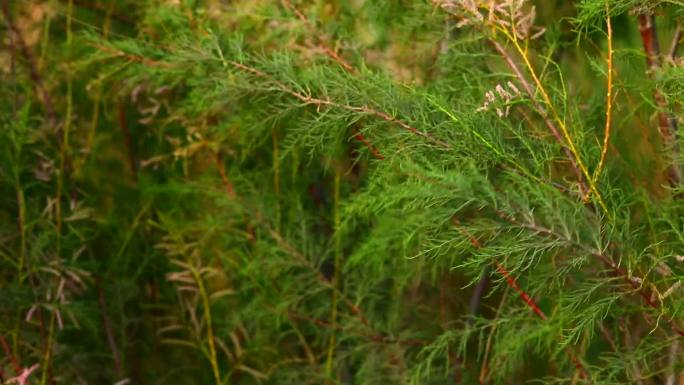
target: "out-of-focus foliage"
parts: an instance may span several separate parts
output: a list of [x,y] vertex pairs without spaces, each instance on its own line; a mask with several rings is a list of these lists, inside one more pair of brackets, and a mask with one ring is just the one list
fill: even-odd
[[677,129],[684,79],[678,49],[683,2],[632,0],[437,0],[433,1],[157,0],[1,0],[3,23],[0,43],[0,384],[520,384],[684,384],[684,329],[684,222]]

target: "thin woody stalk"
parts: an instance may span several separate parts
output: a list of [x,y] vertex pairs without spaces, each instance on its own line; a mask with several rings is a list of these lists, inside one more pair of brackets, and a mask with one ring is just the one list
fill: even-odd
[[[609,216],[609,212],[602,197],[589,173],[588,169],[584,164],[568,130],[565,123],[561,118],[552,102],[548,93],[538,76],[527,55],[527,50],[522,48],[515,34],[505,30],[503,32],[514,46],[522,59],[536,86],[536,90],[540,92],[545,105],[548,107],[551,113],[551,117],[548,116],[544,109],[540,106],[538,102],[534,102],[536,109],[565,151],[570,153],[569,158],[576,174],[580,174],[578,180],[583,189],[583,197],[587,197],[587,191],[595,195],[599,205],[604,212]],[[530,94],[532,88],[528,86],[524,87],[533,102],[535,98],[534,93]],[[510,60],[506,60],[509,65],[515,61]],[[502,52],[507,52],[501,46]],[[562,137],[559,138],[559,130]]]
[[[571,239],[551,229],[534,224],[530,224],[522,222],[500,211],[496,211],[496,215],[502,219],[516,226],[527,229],[534,232],[537,236],[548,236],[569,243],[573,246],[597,259],[610,269],[613,275],[620,278],[634,290],[642,299],[646,305],[661,314],[665,314],[666,310],[663,306],[658,304],[652,298],[656,292],[649,290],[644,278],[638,277],[630,274],[609,256],[599,250],[594,249]],[[675,320],[666,317],[665,321],[675,333],[684,338],[684,331]]]
[[334,355],[336,340],[335,328],[337,324],[338,302],[338,292],[342,290],[339,288],[340,279],[341,259],[342,257],[341,240],[339,231],[341,222],[340,215],[340,194],[341,166],[337,165],[335,172],[333,193],[334,217],[334,253],[334,270],[332,284],[337,290],[333,290],[332,296],[331,313],[330,323],[332,327],[327,353],[326,366],[326,376],[332,379],[332,374],[334,359]]
[[[677,127],[676,119],[671,114],[667,112],[667,103],[664,96],[659,90],[654,88],[653,93],[654,100],[658,109],[658,130],[665,147],[671,150],[667,168],[668,180],[672,186],[676,186],[681,181],[681,172],[676,164],[676,160],[679,152],[676,139]],[[660,68],[660,50],[658,38],[655,26],[655,17],[651,14],[640,13],[637,17],[647,65],[647,73],[651,78]]]
[[[493,261],[492,264],[497,272],[505,279],[507,285],[516,292],[530,310],[538,316],[541,320],[546,321],[548,318],[531,296],[518,285],[517,281],[499,261]],[[566,349],[566,353],[580,376],[591,383],[589,373],[576,356],[574,352]],[[482,246],[479,240],[466,229],[461,226],[457,218],[453,218],[453,222],[456,226],[458,231],[468,238],[472,246],[476,249],[480,249]]]
[[[66,94],[66,113],[64,122],[64,126],[61,131],[59,166],[57,176],[55,206],[56,230],[56,253],[59,258],[61,252],[62,230],[62,195],[67,169],[69,153],[69,139],[73,109],[73,86],[71,69],[68,65],[66,72],[67,88]],[[70,55],[71,53],[73,39],[72,26],[73,1],[70,0],[67,6],[66,25],[66,45],[67,51]]]
[[206,322],[207,332],[207,344],[209,348],[209,360],[211,365],[212,371],[216,385],[222,385],[218,364],[218,359],[215,345],[214,336],[212,317],[210,303],[208,294],[204,284],[203,279],[199,271],[193,266],[191,271],[198,287],[204,310],[204,317]]
[[[283,5],[289,10],[296,15],[299,20],[304,24],[309,31],[311,36],[318,42],[318,48],[322,49],[330,59],[337,63],[347,72],[353,74],[357,73],[356,69],[325,42],[320,31],[317,31],[312,24],[301,11],[294,6],[289,0],[282,0]],[[376,147],[366,139],[362,133],[356,131],[353,137],[358,141],[365,145],[373,156],[378,159],[383,160],[384,158]]]
[[571,163],[571,167],[580,185],[581,191],[584,195],[588,191],[588,187],[583,179],[582,174],[577,164],[573,155],[567,147],[561,144],[563,143],[562,136],[554,124],[545,114],[543,108],[536,98],[535,93],[531,85],[506,49],[500,43],[492,39],[490,41],[494,48],[502,57],[508,66],[513,72],[525,91],[533,105],[534,110],[541,114],[543,121],[558,143],[562,145],[562,150]]
[[[577,179],[584,201],[594,194],[598,204],[606,216],[610,217],[610,213],[588,170],[582,159],[565,122],[561,117],[530,60],[526,43],[532,38],[529,34],[534,16],[533,12],[523,16],[519,15],[522,2],[512,2],[504,4],[498,4],[494,2],[473,2],[438,0],[433,0],[450,13],[464,12],[464,25],[472,25],[485,36],[503,58],[520,82],[529,97],[534,109],[542,118],[545,124],[561,147],[569,161]],[[506,41],[513,45],[518,55],[523,62],[528,73],[533,78],[533,85],[529,82],[512,57],[497,39],[497,34],[504,36]],[[542,102],[537,101],[537,93],[541,95]],[[486,16],[481,13],[482,9],[486,9]],[[525,43],[525,48],[521,44],[521,40]]]
[[[313,264],[299,251],[286,241],[278,231],[267,224],[263,222],[261,212],[255,211],[255,217],[258,222],[261,222],[273,240],[300,263],[317,276],[318,281],[326,288],[337,292],[338,298],[347,306],[350,311],[358,320],[362,324],[367,327],[370,325],[368,320],[364,315],[359,307],[348,298],[321,273],[317,267]],[[225,188],[228,198],[233,199],[241,199],[235,192],[232,183],[228,177],[222,162],[218,155],[216,161],[218,170]],[[253,229],[248,225],[250,236],[253,236]]]

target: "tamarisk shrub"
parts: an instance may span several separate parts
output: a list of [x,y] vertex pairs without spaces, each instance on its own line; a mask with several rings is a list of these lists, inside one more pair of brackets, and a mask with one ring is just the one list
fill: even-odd
[[3,22],[0,37],[0,382],[26,384],[522,384],[684,384],[684,291],[684,233],[679,124],[684,81],[680,51],[682,2],[659,0],[421,0],[405,1],[183,0],[0,0]]

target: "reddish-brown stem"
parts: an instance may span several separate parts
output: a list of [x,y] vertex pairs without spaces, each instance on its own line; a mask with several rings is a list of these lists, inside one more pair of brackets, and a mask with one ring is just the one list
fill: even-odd
[[118,103],[117,106],[118,116],[118,120],[119,126],[122,132],[128,157],[129,167],[134,179],[137,180],[137,172],[135,152],[133,146],[132,138],[126,117],[125,108],[123,103]]
[[[630,274],[617,264],[616,264],[612,258],[598,250],[593,249],[566,237],[550,229],[534,224],[523,223],[507,214],[500,211],[495,211],[497,216],[514,225],[523,228],[534,231],[535,233],[555,238],[569,243],[601,261],[615,276],[624,280],[643,300],[649,307],[659,312],[663,312],[664,308],[651,299],[656,293],[652,290],[648,290],[644,279]],[[672,319],[666,317],[666,322],[670,325],[671,329],[680,336],[684,337],[684,330]]]
[[112,327],[111,321],[108,315],[108,309],[106,299],[100,283],[98,282],[97,292],[98,290],[98,299],[101,315],[103,326],[109,347],[113,357],[116,371],[120,377],[124,375],[124,371],[117,346]]
[[21,372],[21,366],[17,359],[12,352],[7,342],[5,337],[2,335],[0,335],[0,345],[2,345],[2,348],[5,354],[9,359],[12,365],[13,369],[18,376]]
[[539,307],[529,294],[528,294],[518,286],[517,282],[509,273],[500,262],[494,262],[497,272],[505,278],[507,285],[517,292],[522,300],[525,302],[532,312],[533,312],[543,320],[547,320],[547,317],[543,311]]
[[227,172],[226,174],[225,166],[223,162],[223,158],[219,152],[215,157],[218,171],[220,175],[225,189],[227,194],[231,198],[235,198],[236,196],[232,183],[228,177]]
[[[215,160],[217,168],[226,192],[227,196],[232,199],[236,199],[238,197],[235,191],[232,183],[227,174],[223,160],[222,154],[220,152],[216,154]],[[256,243],[256,237],[254,229],[252,225],[249,221],[246,221],[246,230],[248,238],[251,243]]]
[[[495,260],[493,263],[498,273],[504,277],[508,285],[517,292],[530,309],[542,319],[545,320],[547,317],[536,304],[530,296],[518,286],[517,282],[514,278],[510,276],[509,272],[504,268],[502,264]],[[478,239],[473,236],[468,230],[458,225],[460,224],[458,219],[454,218],[454,223],[457,224],[457,229],[469,239],[474,248],[478,249],[481,248],[481,244]]]
[[[506,281],[507,285],[518,293],[520,297],[530,309],[533,312],[542,320],[546,320],[548,318],[529,294],[519,287],[516,279],[512,277],[502,264],[495,260],[493,263],[497,271]],[[566,349],[566,353],[578,372],[580,373],[581,377],[591,382],[588,372],[572,351]],[[454,222],[457,226],[457,229],[468,238],[474,248],[481,248],[481,244],[477,238],[476,238],[464,228],[458,225],[460,224],[457,218],[454,218]]]
[[[671,185],[676,186],[679,182],[681,178],[680,171],[675,162],[678,152],[676,137],[677,127],[676,119],[672,115],[667,112],[667,103],[663,94],[655,87],[653,93],[654,100],[658,109],[658,130],[664,145],[672,151],[668,164],[667,173],[668,179]],[[652,77],[660,68],[660,49],[653,15],[643,13],[638,15],[639,29],[643,45],[646,58],[647,68],[648,75]]]
[[382,160],[386,159],[385,158],[376,147],[371,144],[365,137],[362,133],[361,133],[357,131],[354,134],[354,138],[365,145],[369,150],[372,155],[377,159]]

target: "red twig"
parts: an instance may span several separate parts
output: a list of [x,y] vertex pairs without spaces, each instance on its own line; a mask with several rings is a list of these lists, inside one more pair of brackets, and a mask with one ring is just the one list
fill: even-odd
[[540,309],[534,300],[523,290],[519,287],[516,280],[509,273],[499,262],[495,261],[494,263],[497,271],[500,274],[504,277],[509,287],[513,289],[518,293],[520,297],[534,313],[538,316],[543,320],[548,319],[544,312]]
[[[545,314],[539,307],[532,297],[519,286],[516,279],[510,275],[510,274],[500,262],[494,261],[495,268],[500,275],[505,278],[507,285],[518,293],[520,297],[530,309],[533,312],[542,320],[547,320],[547,316]],[[577,371],[580,373],[581,377],[591,382],[588,372],[576,356],[574,352],[566,349],[566,353]],[[475,248],[481,248],[481,244],[478,239],[473,236],[467,229],[457,226],[457,229],[467,237]],[[454,223],[458,226],[459,222],[458,219],[454,218]]]
[[[542,311],[528,294],[518,286],[517,282],[509,273],[502,264],[497,261],[493,262],[498,273],[504,277],[508,285],[517,292],[530,309],[543,320],[547,319],[546,315]],[[473,236],[468,230],[460,226],[457,226],[457,229],[468,238],[472,245],[477,249],[482,247],[478,239]],[[457,225],[461,223],[454,217],[454,221]]]
[[[221,153],[217,153],[215,158],[217,169],[218,171],[227,194],[229,198],[234,199],[238,198],[232,183],[227,174]],[[256,243],[256,235],[254,229],[252,225],[249,221],[246,221],[246,231],[248,235],[248,238],[251,243]]]
[[369,150],[372,155],[377,159],[382,160],[386,159],[385,158],[376,147],[371,144],[365,137],[363,134],[358,131],[354,133],[354,138],[365,145]]
[[[630,274],[616,263],[611,257],[597,250],[593,249],[566,237],[550,229],[534,224],[523,223],[512,217],[500,211],[495,211],[498,216],[506,221],[519,227],[534,231],[535,233],[555,238],[569,243],[601,261],[605,266],[609,268],[613,275],[622,279],[638,294],[649,307],[662,313],[664,308],[650,298],[656,293],[652,290],[647,289],[644,278],[638,277]],[[684,331],[674,319],[667,318],[666,321],[673,331],[684,338]]]
[[136,158],[131,135],[130,131],[126,117],[125,108],[122,103],[117,103],[118,120],[119,126],[122,132],[128,157],[129,167],[134,179],[137,180],[137,173]]
[[[658,108],[658,130],[664,145],[672,150],[673,155],[669,162],[667,171],[668,179],[671,185],[676,186],[681,179],[680,171],[674,160],[677,158],[678,152],[676,137],[677,127],[676,119],[667,112],[667,103],[664,96],[658,89],[654,89],[653,93],[655,102]],[[660,49],[653,15],[643,13],[638,15],[639,29],[644,48],[648,70],[648,75],[652,77],[660,68]]]
[[2,348],[5,354],[9,359],[16,374],[19,375],[21,372],[21,366],[17,359],[12,352],[6,340],[6,338],[2,335],[0,335],[0,345],[2,345]]
[[225,166],[223,162],[223,159],[220,153],[218,153],[215,158],[218,171],[220,175],[228,196],[235,199],[236,195],[232,183],[229,179],[227,174],[225,170]]
[[108,309],[105,296],[100,283],[98,281],[98,286],[97,288],[99,305],[104,329],[110,349],[112,353],[116,371],[119,376],[124,376],[124,371],[117,346],[112,327],[111,321],[108,315]]

